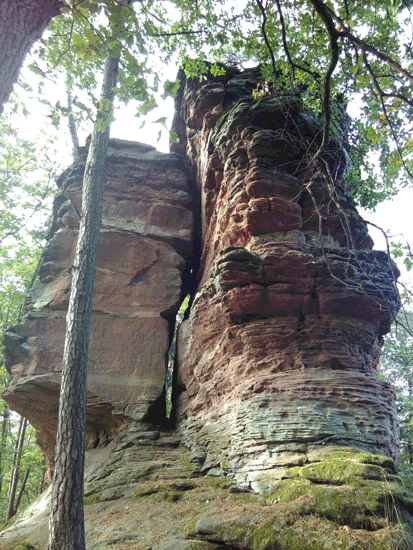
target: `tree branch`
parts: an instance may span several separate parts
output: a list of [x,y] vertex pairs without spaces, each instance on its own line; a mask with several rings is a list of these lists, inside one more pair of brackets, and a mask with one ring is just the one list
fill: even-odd
[[330,105],[331,89],[331,79],[339,59],[339,55],[338,34],[335,28],[334,23],[327,7],[321,0],[309,0],[323,21],[328,33],[330,42],[331,54],[330,62],[324,77],[323,88],[323,113],[324,117],[323,130],[323,136],[321,145],[315,156],[315,159],[320,156],[327,146],[329,139],[331,115]]
[[275,58],[274,53],[270,44],[266,31],[267,16],[266,11],[261,1],[262,0],[254,0],[258,6],[260,10],[262,15],[262,19],[261,30],[263,38],[270,55],[271,59],[272,68],[273,74],[273,81],[275,85],[276,74],[277,74]]

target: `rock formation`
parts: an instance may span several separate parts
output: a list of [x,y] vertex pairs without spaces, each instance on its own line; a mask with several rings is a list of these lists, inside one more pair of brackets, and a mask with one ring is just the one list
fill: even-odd
[[[242,72],[227,67],[224,75],[203,80],[181,78],[173,127],[179,138],[171,155],[158,154],[149,146],[113,140],[109,152],[103,226],[95,287],[88,387],[88,444],[85,479],[87,549],[107,550],[325,550],[331,549],[410,550],[413,539],[413,499],[401,484],[395,464],[398,432],[392,387],[378,380],[376,373],[382,339],[400,305],[394,283],[398,271],[383,252],[374,251],[365,223],[357,212],[344,177],[349,155],[340,140],[333,140],[320,152],[322,129],[318,120],[306,110],[299,94],[265,94],[256,100],[256,89],[266,90],[258,68]],[[64,328],[77,223],[75,208],[79,209],[84,161],[65,172],[60,179],[51,238],[39,272],[40,282],[31,293],[26,318],[5,336],[6,358],[13,380],[4,398],[35,425],[43,451],[52,458]],[[0,550],[27,548],[42,550],[47,538],[47,497],[43,497],[0,536]],[[187,293],[191,303],[178,330],[172,411],[176,427],[165,421],[164,390],[166,360],[176,312]]]
[[317,161],[312,160],[321,142],[322,129],[318,121],[304,108],[300,95],[270,96],[254,101],[253,92],[261,78],[255,69],[243,74],[230,74],[206,83],[188,80],[178,102],[176,127],[185,129],[180,138],[196,171],[202,207],[202,252],[199,284],[188,319],[180,326],[178,375],[181,389],[178,406],[179,422],[184,442],[192,450],[194,466],[205,472],[229,475],[259,491],[266,489],[270,476],[281,476],[286,464],[304,464],[307,453],[324,446],[345,445],[395,457],[398,441],[392,388],[377,379],[376,371],[382,335],[386,333],[399,303],[393,279],[396,271],[383,252],[374,251],[365,225],[345,191],[346,150],[334,140]]
[[[108,157],[103,209],[103,223],[97,259],[89,356],[87,417],[89,446],[108,438],[112,430],[129,419],[159,420],[165,416],[164,389],[166,374],[166,360],[175,314],[181,304],[182,280],[187,260],[191,258],[193,219],[188,180],[179,156],[157,153],[153,147],[137,143],[111,140]],[[41,259],[39,282],[30,294],[26,319],[5,335],[6,365],[12,374],[12,382],[4,397],[13,409],[26,417],[36,429],[39,443],[51,463],[54,451],[61,367],[65,332],[65,321],[71,282],[71,269],[76,245],[78,221],[73,203],[80,212],[82,179],[85,159],[85,151],[83,161],[65,172],[58,181],[59,191],[54,204],[54,219],[51,237]]]

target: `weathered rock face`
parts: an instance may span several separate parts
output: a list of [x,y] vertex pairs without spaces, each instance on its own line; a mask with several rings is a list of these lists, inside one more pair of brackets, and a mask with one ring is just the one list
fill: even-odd
[[179,98],[175,127],[182,140],[177,150],[186,151],[196,171],[202,207],[202,254],[198,288],[188,319],[180,326],[178,346],[179,425],[185,444],[191,449],[193,464],[204,472],[228,475],[258,490],[265,490],[271,478],[278,478],[286,465],[305,463],[307,454],[324,445],[343,445],[394,456],[399,438],[391,386],[378,380],[376,371],[382,335],[387,332],[398,301],[393,279],[394,270],[384,253],[371,250],[373,243],[351,199],[345,193],[346,151],[333,140],[316,163],[312,160],[321,142],[322,130],[316,119],[304,109],[300,96],[265,97],[256,102],[251,95],[259,80],[259,72],[252,70],[240,74],[234,71],[205,83],[188,80]]
[[[332,141],[316,163],[312,158],[322,140],[319,123],[304,109],[299,96],[269,97],[253,102],[252,93],[260,79],[259,72],[228,69],[225,76],[201,82],[188,81],[181,88],[174,127],[182,140],[174,150],[186,154],[197,176],[198,188],[189,187],[181,156],[159,154],[145,145],[112,140],[108,160],[103,225],[95,284],[88,384],[89,449],[86,454],[85,489],[86,549],[173,550],[322,550],[359,548],[365,550],[411,549],[413,537],[413,498],[402,485],[393,459],[397,445],[397,426],[392,389],[377,379],[376,371],[381,341],[399,304],[393,281],[396,271],[384,254],[371,250],[372,242],[342,180],[348,157],[339,144]],[[80,208],[83,163],[68,170],[60,180],[61,193],[56,197],[53,236],[43,256],[39,285],[32,291],[27,318],[6,335],[6,360],[14,380],[5,395],[11,406],[32,421],[49,460],[53,453],[66,310],[78,222],[67,196]],[[47,541],[48,501],[47,492],[0,535],[0,550],[43,549]],[[199,265],[199,280],[188,317],[179,328],[174,407],[178,431],[157,425],[165,414],[163,402],[166,356],[175,314],[184,294],[193,292],[195,271]],[[193,205],[201,237],[191,235]]]
[[[126,420],[147,418],[154,421],[164,416],[164,393],[166,358],[175,314],[181,302],[182,278],[191,255],[193,218],[188,179],[178,156],[158,153],[150,146],[137,143],[111,140],[108,156],[103,212],[103,223],[97,259],[89,356],[87,421],[90,438],[96,442],[107,437],[107,432]],[[71,284],[71,274],[77,238],[78,219],[71,200],[80,212],[84,161],[68,170],[59,179],[60,191],[55,200],[55,216],[52,236],[43,255],[39,276],[40,282],[31,292],[26,319],[5,335],[6,363],[12,374],[12,383],[4,396],[12,408],[29,419],[37,431],[39,442],[50,461],[54,451],[59,389],[65,330],[65,319]]]
[[[237,492],[228,480],[209,476],[192,476],[188,451],[179,446],[179,438],[152,427],[131,423],[128,431],[120,434],[106,446],[88,451],[86,461],[85,514],[86,550],[333,550],[411,550],[413,540],[407,526],[402,527],[400,519],[409,520],[406,509],[413,506],[413,500],[400,485],[392,458],[346,449],[322,449],[309,454],[307,465],[290,468],[267,495]],[[46,492],[17,518],[13,525],[0,533],[0,550],[45,550],[48,539],[48,496]]]

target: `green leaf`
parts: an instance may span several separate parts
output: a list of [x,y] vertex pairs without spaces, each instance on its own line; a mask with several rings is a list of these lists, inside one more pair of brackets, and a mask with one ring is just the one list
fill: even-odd
[[171,143],[179,143],[180,141],[180,140],[176,132],[172,130],[171,132],[170,130],[169,138]]
[[45,76],[43,71],[35,65],[31,64],[28,68],[34,73],[44,78],[44,76]]
[[162,126],[166,126],[167,117],[160,117],[160,118],[154,121],[154,123],[158,123],[164,125]]
[[78,34],[74,33],[72,33],[71,38],[73,42],[76,46],[83,47],[87,46],[87,42],[84,37]]
[[144,103],[138,107],[141,114],[146,115],[147,115],[149,111],[153,110],[157,105],[155,98],[152,96],[147,100]]

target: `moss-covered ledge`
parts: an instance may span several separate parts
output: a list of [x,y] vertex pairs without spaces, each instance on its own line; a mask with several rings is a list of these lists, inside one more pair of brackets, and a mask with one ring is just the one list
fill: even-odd
[[208,511],[192,518],[187,528],[187,536],[193,539],[219,541],[231,547],[253,550],[334,550],[338,549],[387,550],[411,550],[413,546],[413,527],[411,513],[413,509],[413,496],[403,484],[392,459],[346,448],[313,452],[308,457],[309,462],[302,466],[297,466],[284,470],[283,479],[273,481],[271,492],[263,496],[260,504],[256,503],[252,507],[261,509],[260,517],[254,516],[252,509],[242,517],[224,518],[217,513]]
[[[266,484],[272,489],[261,495],[238,488],[228,478],[196,475],[189,466],[189,453],[179,446],[179,440],[172,434],[147,432],[134,441],[122,442],[109,456],[103,455],[101,466],[94,470],[93,480],[86,487],[85,507],[87,548],[91,550],[141,550],[149,547],[153,550],[348,550],[411,550],[413,546],[413,497],[404,486],[393,461],[386,457],[344,448],[328,448],[302,455],[301,465],[284,468]],[[19,517],[15,525],[0,534],[0,550],[44,550],[47,540],[46,501],[36,517],[32,509],[26,517]],[[98,459],[99,449],[93,451]],[[268,471],[269,479],[274,471]]]

